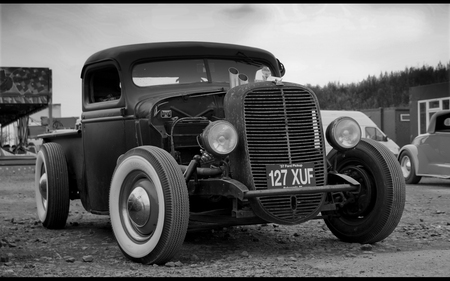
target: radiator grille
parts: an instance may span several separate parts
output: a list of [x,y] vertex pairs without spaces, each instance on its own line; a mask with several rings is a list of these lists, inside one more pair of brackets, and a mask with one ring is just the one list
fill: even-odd
[[299,195],[295,196],[296,204],[298,207],[292,210],[291,200],[292,200],[291,196],[267,197],[260,198],[260,200],[265,209],[270,211],[273,216],[283,219],[283,220],[294,221],[298,223],[302,220],[308,219],[310,215],[316,213],[317,209],[321,206],[322,200],[322,194],[310,194],[308,195]]
[[[325,181],[324,160],[323,154],[324,146],[321,134],[322,129],[318,115],[319,109],[314,98],[311,93],[300,88],[290,89],[260,89],[247,93],[244,100],[244,115],[246,143],[254,186],[256,190],[267,188],[267,183],[265,165],[270,164],[285,164],[314,162],[316,185],[324,185]],[[322,199],[322,194],[296,195],[297,208],[292,208],[292,196],[263,197],[259,199],[265,209],[277,217],[296,220],[300,217],[306,216],[319,209]]]

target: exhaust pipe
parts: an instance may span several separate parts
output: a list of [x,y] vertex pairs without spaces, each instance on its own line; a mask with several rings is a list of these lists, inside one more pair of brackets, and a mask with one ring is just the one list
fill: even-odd
[[239,77],[238,79],[239,72],[236,68],[232,67],[231,67],[227,70],[229,71],[230,89],[235,87],[239,85]]
[[248,84],[248,78],[246,74],[240,73],[239,72],[236,68],[232,67],[231,67],[227,70],[229,71],[230,89],[240,85]]
[[247,75],[241,73],[241,74],[238,75],[238,79],[239,78],[238,80],[239,84],[240,85],[248,84],[248,79]]

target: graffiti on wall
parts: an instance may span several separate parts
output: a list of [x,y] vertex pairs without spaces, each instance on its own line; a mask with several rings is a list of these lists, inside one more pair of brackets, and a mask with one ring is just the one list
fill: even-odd
[[0,103],[46,103],[48,98],[52,92],[52,74],[50,68],[34,68],[12,67],[0,67]]

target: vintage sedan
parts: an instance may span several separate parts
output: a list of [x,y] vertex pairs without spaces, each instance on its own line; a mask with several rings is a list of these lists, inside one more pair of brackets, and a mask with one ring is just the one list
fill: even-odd
[[416,137],[411,144],[406,145],[402,147],[399,153],[399,160],[406,183],[411,184],[415,184],[419,182],[422,177],[434,177],[450,179],[450,110],[444,110],[435,113],[431,118],[427,132]]

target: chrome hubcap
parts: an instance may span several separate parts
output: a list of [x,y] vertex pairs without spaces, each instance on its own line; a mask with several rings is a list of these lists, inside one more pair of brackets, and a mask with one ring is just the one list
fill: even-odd
[[40,178],[39,183],[39,190],[41,197],[42,205],[44,209],[47,209],[47,176],[45,172]]
[[408,177],[411,171],[411,162],[409,158],[408,157],[404,157],[403,159],[402,157],[401,167],[403,174],[403,175],[405,178]]
[[150,178],[147,178],[147,175],[139,171],[136,171],[129,174],[124,181],[122,185],[121,198],[119,202],[119,207],[123,223],[128,235],[133,239],[140,242],[145,241],[151,237],[155,230],[158,222],[159,207],[158,196],[155,187]]
[[130,194],[128,198],[127,203],[128,216],[135,225],[139,227],[143,227],[148,221],[150,217],[151,212],[150,205],[150,200],[149,196],[145,190],[145,189],[138,185]]

